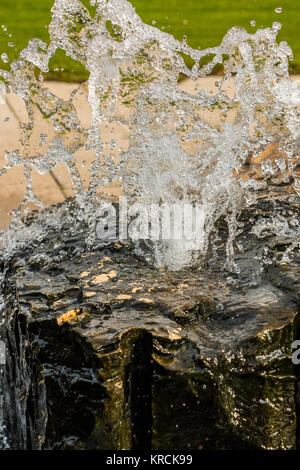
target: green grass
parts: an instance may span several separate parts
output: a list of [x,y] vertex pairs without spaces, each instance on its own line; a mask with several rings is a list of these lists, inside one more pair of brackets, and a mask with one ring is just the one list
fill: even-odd
[[[156,26],[174,35],[177,39],[181,40],[183,35],[187,35],[189,45],[201,49],[218,45],[228,29],[235,25],[245,27],[249,32],[255,31],[257,27],[270,27],[273,21],[281,21],[282,27],[278,39],[287,41],[294,51],[294,59],[291,63],[291,73],[300,73],[300,43],[299,24],[300,20],[299,5],[299,0],[138,0],[132,0],[132,4],[136,7],[137,12],[147,24],[151,24],[155,20]],[[0,28],[0,53],[6,52],[9,56],[10,60],[17,57],[20,50],[27,45],[29,38],[38,37],[47,42],[49,38],[47,28],[50,18],[50,10],[55,0],[0,0],[0,25],[5,25],[7,32]],[[81,81],[87,78],[87,73],[81,65],[66,57],[63,52],[57,53],[51,62],[49,78],[71,81]],[[282,13],[277,14],[274,9],[279,6],[283,8]],[[250,20],[255,20],[257,25],[254,29],[250,24]],[[17,47],[8,47],[9,42],[13,43]],[[6,68],[5,64],[0,62],[0,68]],[[11,39],[7,34],[12,34]],[[87,4],[88,0],[82,2]]]

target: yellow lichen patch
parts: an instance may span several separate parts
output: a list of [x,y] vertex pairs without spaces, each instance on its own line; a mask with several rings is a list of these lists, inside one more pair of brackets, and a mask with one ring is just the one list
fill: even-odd
[[84,272],[82,272],[79,277],[80,278],[87,277],[90,273],[86,271]]
[[178,330],[173,329],[175,330],[172,331],[168,330],[169,338],[171,341],[176,340],[177,340],[181,339],[181,335],[180,337]]
[[85,297],[91,297],[95,295],[97,293],[93,291],[88,291],[90,292],[85,292]]
[[121,294],[119,295],[118,295],[116,299],[119,300],[127,300],[132,298],[132,297],[131,295]]
[[111,279],[115,278],[117,275],[117,271],[115,270],[113,270],[108,273],[104,273],[94,277],[92,281],[92,284],[95,284],[104,283]]
[[142,287],[136,287],[132,289],[132,293],[136,293],[138,291],[142,290]]
[[148,298],[138,298],[138,300],[146,303],[150,303],[152,304],[154,303],[153,300],[152,300]]
[[113,262],[112,259],[106,256],[106,258],[105,256],[102,260],[103,263],[112,263]]
[[109,276],[106,274],[100,274],[102,275],[95,276],[92,281],[92,284],[96,284],[103,283],[107,282],[109,280]]
[[110,279],[112,279],[116,277],[118,273],[116,270],[113,270],[109,272],[108,275]]
[[58,317],[57,318],[57,324],[60,326],[64,323],[70,320],[70,319],[75,317],[80,313],[80,309],[73,309],[64,313]]

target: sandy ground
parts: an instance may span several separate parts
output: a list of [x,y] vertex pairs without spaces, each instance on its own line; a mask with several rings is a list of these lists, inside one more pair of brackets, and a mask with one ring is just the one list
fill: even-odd
[[[19,149],[22,155],[22,146],[20,142],[20,122],[26,122],[27,118],[24,103],[16,96],[9,94],[4,99],[0,99],[0,170],[6,164],[5,153]],[[74,194],[70,177],[64,165],[60,164],[54,168],[52,175],[40,175],[35,171],[31,172],[34,192],[46,206],[63,201]],[[24,196],[26,188],[23,167],[19,165],[0,177],[0,228],[6,227],[10,220],[8,212],[18,207]],[[193,95],[203,88],[217,92],[215,84],[221,77],[211,76],[199,79],[196,83],[189,80],[181,82],[180,87]],[[89,181],[89,167],[94,158],[93,153],[81,150],[75,154],[77,168],[86,187]],[[52,93],[61,98],[68,99],[71,93],[79,85],[74,83],[52,82],[44,83]],[[87,87],[83,86],[81,96],[76,104],[77,111],[83,125],[88,126],[90,118],[90,111],[84,95],[87,91]],[[122,141],[126,148],[126,132],[120,127],[116,126],[108,131],[115,137]],[[40,140],[40,135],[43,131],[43,121],[31,142],[32,148],[43,150]],[[228,83],[226,92],[231,96],[234,92],[233,84]],[[300,80],[300,76],[292,76],[296,80]]]

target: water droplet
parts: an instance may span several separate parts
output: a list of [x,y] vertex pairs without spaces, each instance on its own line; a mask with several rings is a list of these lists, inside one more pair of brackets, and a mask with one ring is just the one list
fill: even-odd
[[6,53],[2,53],[4,54],[1,54],[1,58],[4,63],[8,63],[9,61],[8,55]]
[[156,20],[153,20],[152,23],[152,25],[156,25]]
[[277,22],[273,22],[272,25],[273,30],[278,31],[282,28],[282,27],[281,23]]
[[255,20],[251,20],[250,23],[250,24],[253,28],[256,24]]
[[282,7],[276,7],[275,10],[276,13],[282,13],[283,10]]

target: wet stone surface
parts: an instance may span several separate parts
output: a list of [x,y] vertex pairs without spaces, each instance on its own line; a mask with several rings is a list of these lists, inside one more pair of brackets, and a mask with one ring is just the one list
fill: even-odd
[[[248,264],[248,275],[229,275],[217,266],[176,272],[154,269],[133,255],[130,248],[117,243],[92,252],[79,253],[80,236],[58,243],[56,238],[50,236],[45,242],[12,261],[6,273],[6,297],[11,353],[8,375],[17,392],[23,387],[22,406],[18,416],[7,415],[8,429],[15,436],[11,440],[12,448],[103,449],[288,449],[296,447],[297,406],[295,393],[297,374],[291,359],[293,338],[297,337],[297,307],[299,303],[300,259],[296,251],[288,264],[274,262],[254,278],[249,263],[249,252],[240,257],[240,266]],[[23,423],[19,438],[13,432],[21,415]],[[28,439],[29,434],[38,438]],[[7,397],[8,405],[12,395]]]

